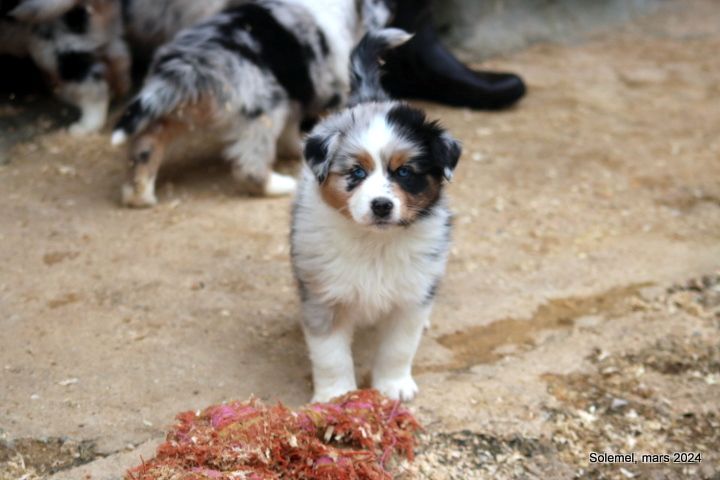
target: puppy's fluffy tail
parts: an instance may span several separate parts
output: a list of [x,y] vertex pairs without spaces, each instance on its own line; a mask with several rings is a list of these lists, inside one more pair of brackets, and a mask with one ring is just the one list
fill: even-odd
[[111,140],[113,145],[119,145],[125,142],[127,138],[131,137],[147,128],[151,123],[170,112],[183,102],[188,96],[177,85],[171,84],[158,77],[153,77],[142,89],[138,95],[128,104],[114,128]]
[[413,36],[401,29],[391,28],[368,31],[353,50],[351,56],[351,91],[349,101],[350,106],[366,102],[388,100],[388,96],[381,85],[380,56],[387,50],[402,45]]

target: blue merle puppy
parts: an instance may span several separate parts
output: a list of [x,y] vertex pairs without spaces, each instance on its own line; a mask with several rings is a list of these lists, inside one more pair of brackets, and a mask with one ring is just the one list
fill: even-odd
[[399,29],[384,29],[368,33],[352,54],[352,88],[347,108],[327,117],[316,126],[307,138],[304,151],[306,164],[293,209],[291,237],[292,262],[301,297],[303,314],[302,325],[312,364],[314,391],[313,401],[325,401],[357,388],[351,348],[354,329],[377,323],[379,336],[372,374],[372,386],[391,398],[410,401],[419,390],[412,376],[412,362],[424,329],[429,322],[435,294],[445,269],[450,244],[451,214],[444,187],[452,177],[461,153],[460,143],[421,110],[388,98],[380,83],[379,57],[388,49],[406,42],[411,36]]
[[224,141],[223,157],[231,163],[234,178],[251,194],[272,196],[287,195],[296,190],[295,178],[274,172],[272,168],[278,150],[299,157],[301,143],[299,126],[302,119],[344,103],[349,87],[349,59],[351,50],[363,29],[360,9],[354,0],[248,0],[232,2],[220,13],[179,33],[174,40],[157,51],[143,88],[127,107],[113,134],[113,144],[120,144],[130,139],[129,152],[130,168],[129,179],[122,189],[122,204],[132,207],[148,207],[157,203],[154,188],[157,173],[169,145],[179,137],[198,130],[211,130]]
[[115,0],[0,0],[0,53],[18,56],[30,57],[41,71],[57,96],[80,109],[80,119],[70,127],[71,133],[80,134],[98,131],[104,126],[111,97],[125,94],[129,88],[129,54],[124,41],[119,2]]

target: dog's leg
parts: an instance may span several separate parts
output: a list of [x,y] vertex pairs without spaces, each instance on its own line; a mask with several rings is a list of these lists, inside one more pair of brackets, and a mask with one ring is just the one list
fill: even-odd
[[292,194],[296,188],[296,182],[294,178],[274,172],[272,168],[276,158],[277,144],[281,132],[285,126],[288,114],[287,106],[277,108],[254,119],[246,119],[230,132],[234,141],[224,152],[225,157],[232,162],[233,176],[240,185],[250,193],[254,195],[277,196]]
[[312,402],[324,402],[353,390],[357,388],[355,377],[351,348],[353,332],[353,324],[347,317],[337,310],[307,299],[303,304],[303,329],[312,365],[314,392]]
[[408,306],[395,309],[390,316],[380,324],[380,341],[373,370],[372,386],[390,398],[406,401],[411,400],[417,394],[418,388],[411,374],[412,362],[420,341],[423,330],[428,321],[432,306],[424,305],[422,306]]
[[81,115],[80,119],[69,127],[69,132],[74,135],[83,135],[100,131],[105,126],[110,100],[110,94],[108,85],[103,79],[98,81],[88,82],[82,87],[85,91],[84,95],[78,99],[77,105],[80,109]]
[[77,107],[80,111],[80,119],[69,127],[69,132],[74,135],[82,135],[97,132],[102,129],[105,124],[110,100],[110,89],[104,77],[104,66],[96,63],[95,70],[86,78],[79,81],[68,81],[61,84],[57,90],[59,97]]
[[167,125],[159,124],[133,140],[129,148],[130,169],[127,183],[122,186],[122,202],[125,206],[137,208],[154,206],[157,202],[155,194],[155,184],[157,173],[164,157],[168,137],[171,133]]

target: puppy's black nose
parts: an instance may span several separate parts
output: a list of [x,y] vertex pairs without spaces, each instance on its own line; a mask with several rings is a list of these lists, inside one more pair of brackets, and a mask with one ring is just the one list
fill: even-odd
[[372,210],[375,215],[380,218],[384,218],[390,215],[392,211],[393,207],[393,202],[389,199],[384,197],[380,197],[372,200],[371,205]]

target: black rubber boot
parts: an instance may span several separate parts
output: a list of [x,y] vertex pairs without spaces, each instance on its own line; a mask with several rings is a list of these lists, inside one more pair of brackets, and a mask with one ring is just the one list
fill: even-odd
[[388,53],[385,58],[383,84],[392,97],[423,99],[450,105],[493,110],[509,107],[523,97],[526,91],[524,81],[517,75],[510,73],[475,71],[467,67],[440,43],[432,23],[428,0],[400,0],[397,5],[395,19],[392,25],[414,33],[414,37],[406,44]]

